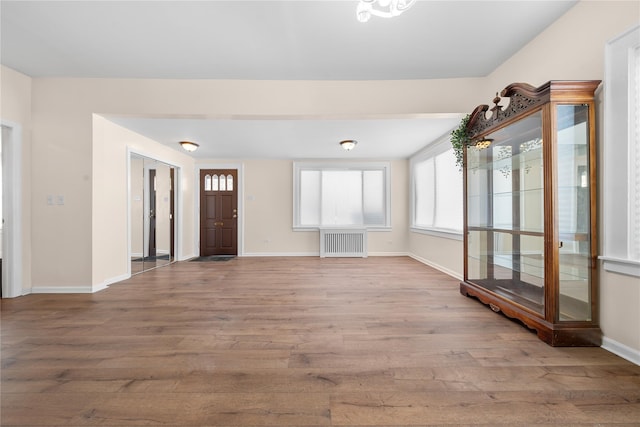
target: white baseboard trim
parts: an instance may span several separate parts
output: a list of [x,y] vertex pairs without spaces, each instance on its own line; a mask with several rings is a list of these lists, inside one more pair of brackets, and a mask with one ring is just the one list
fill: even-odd
[[139,258],[143,257],[143,254],[141,253],[131,253],[131,257],[134,258]]
[[102,284],[94,285],[93,288],[93,292],[97,292],[103,290],[107,288],[112,284],[131,278],[131,274],[126,273],[109,279],[106,279]]
[[287,252],[277,253],[268,252],[248,253],[244,253],[239,255],[239,257],[315,257],[319,257],[320,255],[319,251],[317,252],[305,252],[291,253]]
[[426,259],[418,256],[414,254],[406,254],[410,257],[422,263],[438,270],[454,278],[459,280],[463,280],[463,276],[458,273]]
[[[238,256],[243,257],[319,257],[321,253],[317,252],[283,253],[276,253],[260,252],[258,253],[245,253]],[[368,256],[376,257],[409,256],[406,252],[373,252],[368,254]]]
[[32,287],[30,294],[52,294],[75,293],[93,293],[93,288],[90,286],[66,287],[56,287],[54,286],[48,287]]
[[103,282],[99,284],[88,287],[81,286],[75,287],[58,287],[50,286],[32,287],[29,293],[34,294],[51,294],[74,293],[93,293],[101,291],[109,287],[110,285],[130,278],[130,274],[125,273],[125,274],[107,279]]
[[409,256],[408,253],[404,252],[370,252],[369,251],[368,256],[375,257],[392,257],[405,256]]
[[640,350],[634,349],[607,337],[603,337],[603,342],[601,347],[606,350],[623,358],[635,364],[640,366]]

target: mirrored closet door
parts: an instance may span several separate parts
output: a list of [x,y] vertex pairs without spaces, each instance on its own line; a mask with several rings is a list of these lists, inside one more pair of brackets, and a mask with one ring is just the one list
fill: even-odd
[[175,260],[174,242],[175,238],[175,198],[174,185],[176,176],[174,167],[159,161],[136,154],[131,154],[130,168],[131,196],[130,204],[131,214],[131,275],[169,264]]

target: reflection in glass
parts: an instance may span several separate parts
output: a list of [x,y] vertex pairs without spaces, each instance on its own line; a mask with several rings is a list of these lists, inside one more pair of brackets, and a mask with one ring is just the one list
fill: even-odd
[[226,191],[226,180],[224,175],[221,175],[219,179],[219,181],[217,175],[214,175],[216,180],[218,180],[219,182],[219,186],[218,190],[221,191]]
[[173,181],[175,169],[171,166],[155,160],[138,155],[132,154],[130,160],[130,177],[131,189],[130,212],[131,220],[130,224],[131,232],[131,274],[139,273],[150,269],[168,264],[174,260],[174,237],[172,232],[174,220],[174,185]]
[[214,191],[218,191],[219,189],[219,180],[218,175],[213,175],[212,180],[212,186],[211,190]]
[[589,163],[588,107],[584,105],[561,105],[557,107],[558,121],[558,162],[558,208],[560,248],[559,278],[560,282],[560,320],[591,320],[590,255],[590,195],[588,175]]
[[204,180],[204,190],[207,191],[211,191],[212,189],[212,179],[210,175],[208,174],[206,174]]
[[233,177],[230,173],[226,178],[227,182],[227,191],[233,191]]

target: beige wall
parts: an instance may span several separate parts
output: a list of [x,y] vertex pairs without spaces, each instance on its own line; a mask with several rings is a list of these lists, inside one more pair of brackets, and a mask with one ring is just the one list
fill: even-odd
[[[605,271],[600,262],[600,322],[605,337],[636,351],[636,360],[640,360],[640,279],[633,277]],[[609,345],[605,341],[605,346]]]
[[[92,273],[92,223],[91,219],[92,205],[92,113],[85,107],[89,100],[84,100],[81,91],[75,88],[50,88],[43,80],[33,79],[32,138],[32,220],[31,224],[32,283],[35,292],[45,292],[58,288],[90,290]],[[46,205],[47,195],[63,196],[65,201],[64,205],[51,208]],[[116,164],[114,174],[120,171]],[[111,159],[103,158],[105,162]]]
[[317,232],[296,232],[292,231],[293,217],[293,181],[292,160],[249,160],[244,163],[244,253],[249,255],[272,254],[302,254],[309,255],[317,251],[319,243]]
[[408,230],[409,206],[409,164],[408,160],[393,160],[391,163],[391,225],[392,231],[388,231],[372,232],[368,233],[368,248],[370,255],[391,255],[406,254],[408,250],[408,242],[409,234]]
[[607,42],[639,21],[640,17],[640,2],[632,1],[580,1],[580,2],[538,36],[489,75],[484,82],[484,99],[478,100],[478,104],[489,104],[496,93],[512,82],[524,82],[537,86],[551,80],[585,80],[604,79],[604,47]]
[[[319,231],[293,231],[293,160],[247,160],[243,162],[244,178],[244,210],[243,214],[244,224],[244,255],[317,255],[319,251]],[[406,187],[408,182],[408,160],[403,160],[391,160],[391,212],[392,226],[390,231],[370,232],[368,236],[368,250],[370,255],[407,254],[407,209],[408,203]],[[210,160],[205,162],[209,164],[234,162]],[[363,160],[354,159],[353,162],[362,162]]]
[[32,79],[4,66],[0,66],[0,118],[5,124],[5,121],[20,126],[22,162],[20,166],[22,171],[22,202],[21,206],[22,224],[21,230],[22,234],[22,251],[20,255],[22,262],[22,281],[21,285],[23,292],[30,292],[32,280],[31,272],[32,268],[31,246],[32,194],[31,180],[32,168]]
[[[129,245],[127,217],[129,212],[127,178],[127,163],[128,149],[134,152],[179,167],[179,188],[183,202],[178,204],[177,221],[180,225],[182,232],[177,234],[178,256],[183,259],[193,256],[193,228],[194,208],[193,189],[194,163],[192,158],[178,151],[171,149],[111,122],[96,114],[93,118],[94,173],[93,208],[92,222],[93,248],[92,289],[99,289],[116,280],[121,280],[127,276],[129,267]],[[168,176],[168,167],[164,166],[167,170],[163,174]]]
[[463,242],[460,240],[456,240],[415,232],[410,232],[409,241],[409,253],[417,259],[425,263],[441,270],[458,279],[462,279],[463,275]]

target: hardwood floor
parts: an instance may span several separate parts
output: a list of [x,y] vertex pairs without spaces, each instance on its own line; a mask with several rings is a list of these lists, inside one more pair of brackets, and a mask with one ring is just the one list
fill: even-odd
[[239,258],[226,262],[181,262],[136,276],[93,295],[32,295],[2,301],[2,376],[0,425],[5,426],[137,426],[141,425],[202,426],[374,426],[453,425],[518,426],[640,426],[640,368],[600,348],[551,348],[524,327],[459,294],[458,281],[406,257],[376,258],[361,259],[277,258]]

